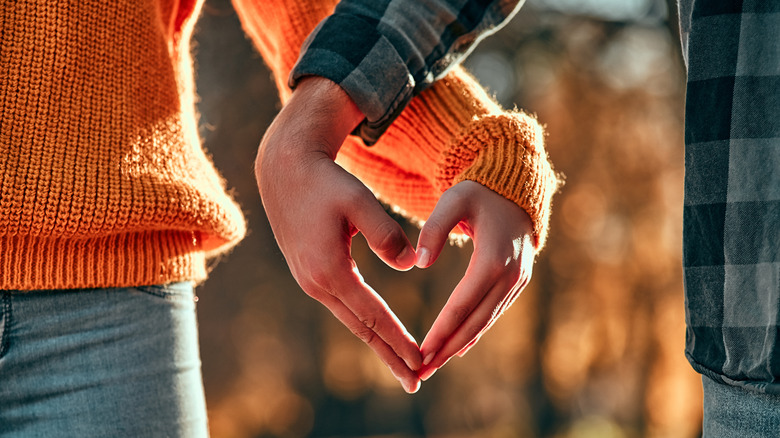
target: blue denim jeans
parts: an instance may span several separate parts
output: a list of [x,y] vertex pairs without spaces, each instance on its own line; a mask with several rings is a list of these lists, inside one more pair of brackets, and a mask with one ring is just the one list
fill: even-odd
[[707,377],[703,377],[703,438],[775,438],[780,436],[780,395],[761,394],[738,387],[730,386],[718,383]]
[[206,412],[198,347],[194,292],[191,283],[178,283],[170,285],[129,288],[24,292],[0,291],[0,437],[42,437],[59,436],[106,437],[203,437],[208,435]]

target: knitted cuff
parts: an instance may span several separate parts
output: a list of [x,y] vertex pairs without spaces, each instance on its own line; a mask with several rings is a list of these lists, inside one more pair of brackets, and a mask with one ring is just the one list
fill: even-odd
[[505,113],[498,115],[488,115],[475,120],[453,139],[443,152],[436,174],[436,186],[442,191],[461,181],[470,180],[480,183],[517,204],[528,213],[533,223],[536,249],[540,250],[546,242],[552,197],[559,187],[560,182],[549,161],[544,146],[544,130],[534,118],[523,113]]

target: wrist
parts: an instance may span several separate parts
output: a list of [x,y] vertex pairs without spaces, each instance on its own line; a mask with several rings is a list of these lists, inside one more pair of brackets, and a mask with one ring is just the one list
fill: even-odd
[[542,127],[534,118],[523,113],[508,112],[500,115],[489,115],[473,121],[448,147],[437,169],[436,183],[441,191],[466,180],[477,182],[516,204],[529,215],[533,223],[536,250],[541,249],[546,239],[552,197],[561,185],[559,175],[555,173],[544,149],[544,132]]
[[334,160],[347,135],[362,121],[363,115],[344,91],[333,82],[325,78],[312,76],[302,79],[290,99],[277,116],[264,134],[255,164],[255,171],[262,193],[263,181],[282,172],[305,169],[312,163],[325,159]]
[[345,91],[334,82],[326,78],[318,76],[310,76],[300,79],[290,99],[282,111],[293,125],[295,130],[303,141],[295,146],[306,151],[316,151],[326,153],[331,159],[335,158],[346,137],[363,121],[365,117]]

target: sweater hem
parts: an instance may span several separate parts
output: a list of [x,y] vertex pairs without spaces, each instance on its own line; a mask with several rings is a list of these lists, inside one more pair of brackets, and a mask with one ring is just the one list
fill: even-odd
[[83,238],[61,238],[30,236],[0,236],[0,289],[24,291],[46,289],[73,289],[111,287],[122,287],[168,283],[182,281],[203,281],[207,276],[204,252],[197,232],[164,230],[160,231],[144,231]]

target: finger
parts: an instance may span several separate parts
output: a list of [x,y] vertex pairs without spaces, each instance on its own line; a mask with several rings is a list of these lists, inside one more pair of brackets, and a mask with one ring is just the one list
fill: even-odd
[[400,356],[395,352],[393,348],[380,337],[371,329],[366,326],[360,319],[353,314],[351,310],[335,297],[331,295],[326,294],[324,299],[320,300],[350,331],[367,344],[387,367],[401,384],[406,392],[410,393],[415,393],[419,388],[420,384],[420,380],[416,372],[410,368]]
[[[503,292],[502,281],[498,281],[494,289],[499,295],[504,294],[505,296],[489,315],[489,320],[485,323],[479,319],[479,314],[484,315],[488,313],[476,308],[467,320],[458,328],[458,332],[445,342],[445,344],[436,356],[428,365],[424,365],[418,372],[422,379],[426,380],[439,368],[446,364],[454,354],[462,358],[471,348],[476,345],[483,335],[489,331],[495,323],[511,306],[522,292],[530,280],[530,268],[524,274],[519,281],[514,281],[510,275],[507,285],[515,282],[509,293]],[[492,302],[492,293],[488,293],[480,305],[486,312],[490,307],[483,307],[487,303]],[[471,326],[471,328],[463,328]]]
[[344,228],[340,234],[326,233],[304,251],[296,252],[297,256],[289,258],[291,270],[305,292],[322,303],[344,324],[357,336],[369,346],[402,382],[407,390],[413,391],[419,383],[414,371],[421,365],[421,358],[418,345],[380,296],[364,282],[349,252],[350,240],[350,231],[343,222]]
[[462,349],[456,354],[460,357],[463,357],[479,340],[493,325],[516,300],[522,292],[529,282],[532,274],[533,264],[533,259],[532,255],[525,253],[522,260],[521,276],[519,280],[512,289],[511,293],[505,298],[498,313],[478,335]]
[[[500,304],[496,317],[504,312],[515,300],[530,279],[533,267],[534,249],[530,236],[525,236],[521,239],[513,239],[510,246],[499,244],[504,241],[496,229],[489,229],[474,238],[475,250],[469,267],[462,282],[467,285],[466,279],[473,276],[478,278],[473,282],[478,286],[470,291],[459,284],[448,301],[446,307],[452,302],[452,314],[460,316],[460,318],[447,317],[443,309],[425,339],[421,348],[425,364],[430,363],[435,354],[456,330],[466,317],[476,306],[476,297],[487,293],[479,291],[478,287],[494,288],[499,281],[506,285],[503,295],[498,297]],[[473,337],[478,338],[479,332]],[[495,305],[495,301],[489,304]]]
[[351,315],[361,324],[352,331],[365,342],[371,346],[377,337],[390,347],[394,354],[403,360],[410,370],[416,370],[421,366],[422,360],[418,345],[380,295],[364,282],[357,269],[352,261],[352,269],[347,272],[342,271],[333,277],[328,294],[335,298],[349,310]]
[[352,331],[370,345],[375,335],[384,341],[407,365],[410,369],[417,370],[422,363],[418,345],[380,295],[365,283],[350,255],[350,231],[344,222],[344,229],[338,235],[324,234],[319,242],[314,242],[314,248],[310,247],[303,257],[292,259],[291,268],[296,279],[304,290],[311,296],[324,304],[334,302],[328,298],[332,297],[348,309],[361,325]]
[[416,266],[420,268],[426,268],[433,264],[440,254],[449,237],[450,232],[457,226],[459,222],[465,218],[467,213],[467,207],[462,198],[454,192],[448,191],[441,196],[433,211],[421,229],[417,244],[417,259]]
[[419,370],[419,374],[422,380],[427,380],[437,369],[441,367],[455,355],[480,337],[498,316],[503,303],[503,298],[507,296],[508,283],[504,281],[498,281],[490,290],[479,304],[457,328],[452,336],[448,338],[430,361]]
[[423,365],[429,364],[434,358],[445,343],[457,330],[460,326],[480,304],[488,292],[492,290],[496,282],[500,277],[501,271],[484,260],[479,256],[479,252],[475,251],[463,279],[458,284],[432,325],[421,346],[421,353],[423,358]]
[[378,201],[374,198],[370,197],[356,206],[349,219],[356,228],[361,231],[373,252],[389,266],[398,270],[407,270],[414,266],[416,254],[401,226],[388,215]]
[[[460,333],[446,340],[445,344],[433,358],[428,360],[428,365],[424,365],[417,373],[426,381],[438,368],[443,366],[452,356],[452,352],[457,350],[456,355],[462,357],[467,353],[509,308],[516,300],[530,281],[532,268],[532,257],[523,261],[519,279],[515,280],[514,276],[508,275],[494,286],[501,296],[501,291],[506,290],[501,285],[503,280],[508,279],[505,284],[514,284],[498,305],[490,314],[489,321],[480,329],[483,324],[479,321],[476,326],[469,320],[465,321],[458,329]],[[484,297],[479,306],[492,302],[491,292]],[[475,309],[469,317],[472,318],[481,311]],[[471,333],[478,333],[471,339],[463,343]],[[472,324],[472,328],[463,331],[463,327]]]
[[505,298],[498,312],[481,332],[462,349],[457,354],[457,356],[462,357],[479,341],[484,333],[488,332],[499,318],[515,301],[522,291],[525,285],[521,285],[518,287],[516,286],[511,294]]

